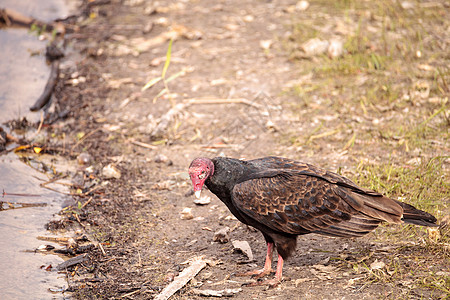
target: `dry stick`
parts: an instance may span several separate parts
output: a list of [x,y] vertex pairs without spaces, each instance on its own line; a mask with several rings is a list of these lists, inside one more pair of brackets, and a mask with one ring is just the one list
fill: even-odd
[[84,228],[85,228],[85,225],[81,223],[81,219],[80,221],[78,214],[76,213],[72,215],[75,215],[75,217],[79,224]]
[[100,128],[98,128],[85,135],[74,145],[73,145],[71,149],[70,154],[72,154],[74,149],[80,144],[88,137],[92,135],[96,132],[102,129]]
[[[0,211],[3,210],[18,209],[22,208],[35,207],[43,207],[47,206],[47,203],[22,203],[18,202],[14,203],[2,201],[0,201]],[[3,203],[6,203],[8,206],[8,208],[3,208]],[[20,205],[20,207],[16,207],[15,205]]]
[[102,242],[98,242],[99,247],[103,255],[106,256],[107,255],[101,243]]
[[79,194],[79,196],[83,197],[88,195],[93,192],[103,187],[101,186],[94,186],[94,187],[84,193]]
[[167,300],[175,293],[185,285],[193,278],[206,266],[207,262],[203,259],[199,259],[193,261],[190,266],[186,268],[175,278],[173,282],[172,282],[162,290],[162,292],[155,297],[154,300]]
[[33,140],[39,133],[42,127],[44,121],[43,112],[41,112],[40,122],[37,130],[29,140]]
[[134,291],[123,295],[122,294],[121,298],[124,298],[135,294],[141,291],[141,289],[138,289]]
[[202,145],[201,148],[204,148],[209,149],[207,148],[214,149],[231,148],[235,147],[239,147],[241,145],[237,144],[215,144],[211,145]]
[[88,204],[92,201],[93,197],[89,197],[91,198],[87,200],[80,208],[81,209],[82,209]]
[[15,25],[25,27],[31,27],[33,24],[39,27],[43,28],[50,33],[56,27],[64,27],[63,23],[46,23],[24,15],[18,12],[7,8],[3,8],[5,9],[0,9],[0,21],[3,20],[8,27]]
[[[38,236],[37,238],[38,240],[54,242],[61,243],[68,243],[70,238],[68,237],[52,237],[42,236]],[[77,240],[77,238],[74,239]],[[81,239],[80,237],[79,239]]]
[[35,194],[16,193],[8,193],[4,191],[6,190],[3,190],[2,195],[2,197],[8,196],[12,196],[29,197],[41,197],[41,195]]
[[52,62],[50,75],[46,85],[42,94],[36,101],[34,105],[29,109],[32,111],[38,111],[48,103],[50,99],[54,89],[58,81],[59,73],[59,60],[56,60]]
[[[40,184],[41,188],[42,187],[51,183],[55,183],[53,182],[60,180],[58,179],[63,179],[68,176],[66,175],[62,176],[56,176],[49,180]],[[38,176],[32,176],[35,178],[39,180],[43,181],[43,180],[37,177]],[[72,186],[71,184],[70,186]]]
[[69,267],[83,262],[87,260],[87,254],[83,254],[69,259],[62,263],[57,266],[57,270],[63,270]]
[[131,143],[138,146],[150,149],[156,149],[159,147],[156,147],[156,146],[141,142],[133,140],[130,140]]
[[68,193],[59,191],[55,189],[51,188],[47,186],[42,186],[42,187],[55,192],[66,195],[72,196],[76,196],[78,195],[79,197],[79,194],[73,193]]
[[261,104],[255,103],[244,98],[237,98],[225,99],[217,98],[207,99],[209,98],[204,99],[192,98],[193,99],[189,99],[185,100],[185,103],[192,104],[243,104],[257,108],[261,108],[262,106]]

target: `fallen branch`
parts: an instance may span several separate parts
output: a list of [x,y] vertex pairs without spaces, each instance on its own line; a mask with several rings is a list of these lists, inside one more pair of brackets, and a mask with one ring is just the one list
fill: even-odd
[[157,149],[157,147],[153,145],[137,141],[133,140],[130,140],[131,143],[138,146],[150,149]]
[[66,269],[71,266],[81,263],[87,260],[87,254],[84,254],[77,256],[70,259],[60,264],[56,267],[58,270],[62,270]]
[[98,242],[98,245],[103,255],[106,256],[107,255],[101,243],[102,242]]
[[216,149],[233,148],[237,148],[242,147],[242,145],[236,144],[214,144],[210,145],[202,145],[201,148],[208,149]]
[[[24,15],[16,11],[6,8],[0,10],[0,24],[3,23],[6,27],[17,26],[29,28],[33,25],[37,26],[44,29],[48,32],[52,32],[54,30],[58,30],[56,31],[63,34],[66,30],[66,26],[59,22],[47,23]],[[72,31],[75,31],[79,29],[76,27],[74,27],[69,29]]]
[[205,99],[191,98],[193,99],[188,99],[184,101],[185,103],[192,104],[243,104],[257,108],[261,108],[263,106],[257,103],[256,103],[244,98],[225,99],[217,98],[203,98]]
[[202,270],[206,266],[208,261],[201,258],[194,258],[190,266],[186,268],[167,286],[163,289],[161,293],[157,295],[154,299],[157,300],[164,300],[168,299],[180,289],[184,286]]
[[[18,203],[20,202],[13,203],[2,201],[0,201],[0,211],[5,210],[13,209],[17,209],[31,207],[42,207],[47,206],[47,203]],[[8,206],[8,208],[3,208],[3,204],[7,204]]]
[[72,154],[74,149],[78,146],[88,137],[92,135],[98,131],[102,129],[100,128],[96,128],[96,129],[92,131],[85,135],[81,138],[79,140],[76,144],[73,145],[70,151],[71,156]]
[[237,289],[233,289],[213,290],[207,290],[193,289],[193,292],[194,294],[206,297],[232,297],[233,295],[238,293],[242,291],[242,289],[240,288],[235,288]]
[[93,197],[90,197],[89,200],[88,200],[79,208],[82,209],[88,204],[92,201]]
[[54,242],[62,244],[67,244],[71,242],[74,242],[70,240],[75,240],[75,242],[86,240],[84,236],[74,237],[75,238],[67,237],[55,237],[41,236],[37,236],[37,239],[43,241]]
[[54,89],[57,83],[59,75],[59,60],[56,60],[52,62],[50,75],[46,85],[42,94],[37,100],[34,105],[29,109],[32,111],[38,111],[48,103],[50,99]]
[[12,196],[27,197],[41,197],[41,195],[35,194],[19,193],[8,193],[3,190],[2,195],[2,197],[8,196]]
[[40,121],[37,131],[31,136],[30,140],[34,140],[35,137],[39,134],[41,129],[42,129],[42,127],[44,120],[44,114],[45,113],[41,112]]

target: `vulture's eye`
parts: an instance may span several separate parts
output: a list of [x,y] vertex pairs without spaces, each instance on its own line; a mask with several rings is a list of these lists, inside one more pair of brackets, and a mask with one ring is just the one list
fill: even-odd
[[198,176],[199,179],[203,179],[207,176],[206,175],[205,171],[201,171],[203,172]]

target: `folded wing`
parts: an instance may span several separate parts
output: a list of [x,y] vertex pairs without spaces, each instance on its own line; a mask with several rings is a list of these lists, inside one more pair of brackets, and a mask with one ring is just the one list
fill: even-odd
[[[282,161],[282,168],[278,169],[267,168],[262,171],[250,174],[246,179],[235,185],[232,196],[234,205],[244,214],[276,231],[292,234],[303,234],[311,232],[334,236],[347,237],[356,237],[364,235],[373,230],[383,221],[401,223],[403,212],[402,206],[396,201],[383,196],[377,193],[359,188],[351,181],[334,173],[311,169],[309,165],[297,163]],[[264,161],[265,167],[279,167],[279,161],[269,161]]]

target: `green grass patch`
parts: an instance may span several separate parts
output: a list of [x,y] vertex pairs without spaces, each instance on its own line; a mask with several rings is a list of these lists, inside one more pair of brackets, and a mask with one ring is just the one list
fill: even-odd
[[450,176],[447,170],[443,168],[444,161],[450,158],[450,156],[439,156],[422,162],[416,166],[407,165],[399,166],[391,162],[379,165],[360,163],[357,168],[358,175],[354,180],[360,185],[413,205],[416,207],[429,212],[438,217],[442,216],[448,212],[450,201]]

